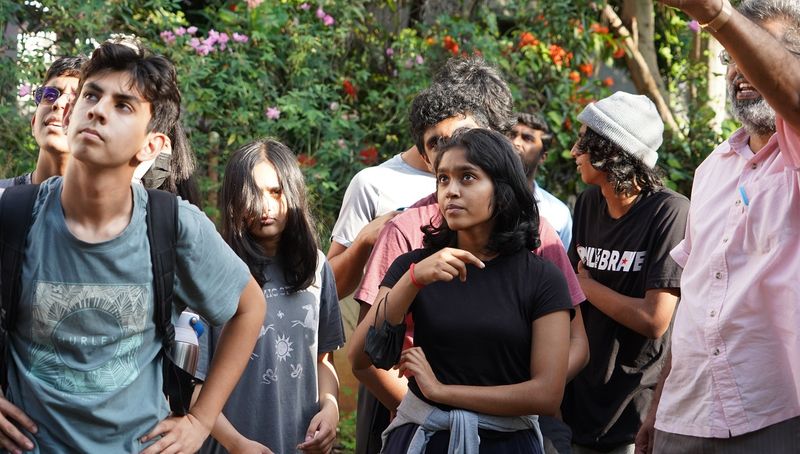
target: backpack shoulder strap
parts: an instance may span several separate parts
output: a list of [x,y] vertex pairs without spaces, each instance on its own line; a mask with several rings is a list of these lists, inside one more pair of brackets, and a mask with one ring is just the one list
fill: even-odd
[[157,331],[161,335],[163,350],[168,351],[174,340],[175,333],[171,318],[174,295],[174,277],[175,273],[178,219],[178,203],[175,195],[165,191],[151,189],[147,189],[148,194],[147,213],[147,235],[150,246],[155,298],[154,321]]
[[7,386],[7,376],[9,329],[15,324],[17,309],[21,296],[21,277],[27,238],[33,219],[33,209],[38,193],[39,185],[20,185],[7,188],[0,199],[0,300],[2,304],[0,308],[0,353],[3,361],[0,365],[0,384],[4,392]]

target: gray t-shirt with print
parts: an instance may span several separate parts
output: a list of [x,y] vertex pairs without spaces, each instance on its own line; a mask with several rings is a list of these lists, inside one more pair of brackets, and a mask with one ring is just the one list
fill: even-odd
[[[62,183],[61,177],[53,177],[42,184],[34,210],[35,220],[31,228],[23,266],[22,293],[17,324],[11,333],[8,399],[36,421],[39,430],[36,435],[29,435],[36,445],[34,452],[93,452],[124,453],[138,452],[145,446],[138,441],[168,414],[168,406],[162,392],[161,341],[157,334],[153,320],[152,270],[145,221],[147,194],[141,185],[132,185],[134,207],[129,225],[113,240],[90,244],[77,239],[67,228],[60,199]],[[175,288],[177,298],[216,324],[223,323],[235,313],[241,292],[250,277],[247,267],[226,245],[205,215],[192,205],[180,201]]]
[[[268,304],[267,314],[249,363],[222,412],[241,434],[266,446],[276,453],[287,454],[296,452],[296,446],[304,441],[306,431],[313,416],[319,412],[317,354],[334,351],[344,345],[344,332],[333,274],[323,253],[319,252],[315,279],[311,286],[299,292],[289,293],[279,260],[273,257],[265,263],[264,272],[267,280],[263,287]],[[210,333],[201,337],[201,376],[209,364],[208,352],[214,351],[221,329],[212,328]],[[200,452],[206,454],[227,452],[217,441],[210,437]]]

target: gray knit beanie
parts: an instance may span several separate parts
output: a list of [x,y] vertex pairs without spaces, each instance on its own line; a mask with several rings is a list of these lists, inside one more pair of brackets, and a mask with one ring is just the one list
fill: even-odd
[[610,96],[588,106],[577,116],[580,122],[602,136],[610,140],[631,155],[642,161],[646,165],[651,168],[655,167],[658,156],[657,150],[661,146],[664,127],[660,116],[655,105],[647,96],[630,94],[625,92],[616,92]]

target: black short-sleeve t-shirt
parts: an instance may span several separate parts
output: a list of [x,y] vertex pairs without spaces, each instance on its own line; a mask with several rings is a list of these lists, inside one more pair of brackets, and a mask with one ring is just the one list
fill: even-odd
[[[531,379],[530,366],[532,339],[532,322],[539,317],[558,310],[572,310],[572,305],[565,278],[555,266],[529,251],[522,250],[515,253],[497,257],[486,262],[484,270],[468,264],[466,281],[435,282],[421,289],[409,309],[415,322],[415,345],[422,348],[438,380],[444,384],[491,386],[519,383]],[[392,287],[408,269],[411,263],[417,263],[436,251],[419,249],[399,256],[388,270],[381,285]],[[420,391],[412,376],[408,387],[418,397],[442,408],[446,407],[427,400]]]
[[[683,196],[666,188],[642,193],[627,213],[617,220],[608,215],[607,204],[598,186],[593,186],[580,194],[575,206],[572,242],[568,254],[574,267],[582,260],[592,277],[600,283],[626,296],[644,299],[647,289],[679,289],[681,269],[668,253],[684,238],[689,201]],[[588,301],[581,306],[590,349],[590,361],[586,368],[568,385],[562,407],[565,420],[573,429],[573,441],[578,444],[601,450],[633,442],[652,397],[652,391],[659,375],[670,336],[670,331],[658,339],[649,339],[611,319]]]

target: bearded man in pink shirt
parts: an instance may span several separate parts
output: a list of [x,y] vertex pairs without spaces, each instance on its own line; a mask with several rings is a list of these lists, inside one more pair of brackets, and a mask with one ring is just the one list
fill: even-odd
[[795,0],[745,0],[734,11],[727,0],[661,0],[666,4],[680,7],[706,27],[726,48],[720,59],[728,65],[727,82],[734,113],[744,126],[710,154],[696,171],[685,239],[671,252],[674,259],[685,268],[681,280],[681,299],[674,322],[670,365],[666,364],[657,396],[637,439],[637,452],[676,453],[712,452],[717,453],[800,453],[800,336],[796,335],[800,322],[800,279],[800,132],[800,3]]

